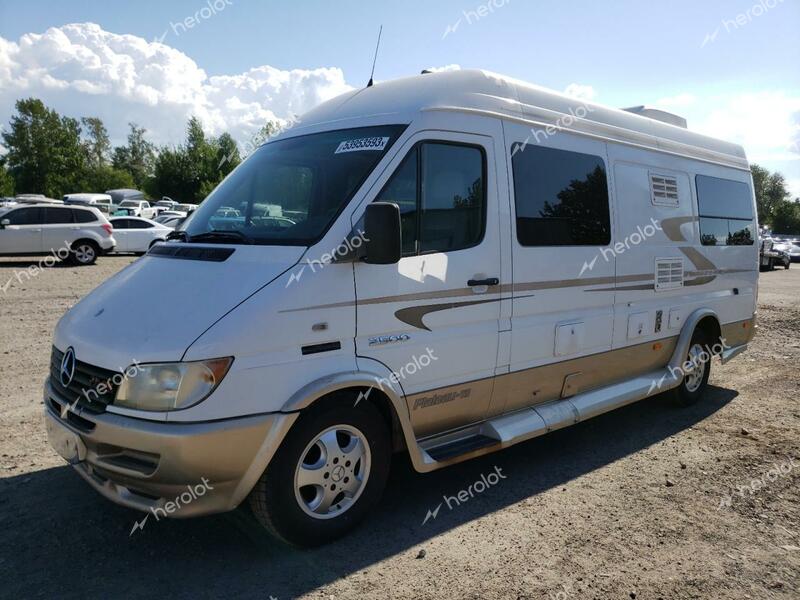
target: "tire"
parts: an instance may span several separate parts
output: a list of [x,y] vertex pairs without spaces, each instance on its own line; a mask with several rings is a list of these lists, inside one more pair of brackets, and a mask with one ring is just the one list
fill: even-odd
[[[368,401],[354,404],[350,394],[336,396],[303,414],[289,432],[250,495],[250,504],[255,517],[272,535],[289,544],[301,547],[318,546],[343,536],[359,524],[380,499],[388,477],[391,459],[391,433],[378,409]],[[303,486],[302,479],[310,483]]]
[[73,243],[71,247],[72,251],[70,257],[73,263],[80,266],[87,266],[95,263],[100,253],[99,248],[96,243],[90,240],[80,240]]
[[[690,348],[685,361],[693,361],[698,367],[690,371],[685,368],[683,380],[673,391],[676,402],[681,406],[690,406],[696,403],[706,391],[711,369],[711,343],[709,337],[704,330],[696,329],[690,343]],[[706,354],[708,360],[702,360],[702,353]]]
[[786,261],[784,264],[784,269],[787,270],[789,269],[791,265],[791,261]]

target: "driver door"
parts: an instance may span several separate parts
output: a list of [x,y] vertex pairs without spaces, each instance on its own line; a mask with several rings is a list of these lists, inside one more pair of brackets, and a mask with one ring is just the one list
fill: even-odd
[[7,220],[11,223],[0,230],[0,254],[33,254],[42,252],[42,227],[44,211],[41,207],[25,207],[15,209],[4,215],[2,219]]

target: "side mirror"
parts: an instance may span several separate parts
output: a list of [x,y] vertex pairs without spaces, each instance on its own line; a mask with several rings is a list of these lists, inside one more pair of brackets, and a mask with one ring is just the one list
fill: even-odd
[[364,261],[370,264],[395,264],[400,260],[402,248],[400,210],[397,204],[384,202],[373,202],[366,207],[364,226],[364,242],[365,256]]
[[2,219],[4,220],[0,221],[0,228],[4,229],[5,228],[11,225],[11,221],[8,219]]

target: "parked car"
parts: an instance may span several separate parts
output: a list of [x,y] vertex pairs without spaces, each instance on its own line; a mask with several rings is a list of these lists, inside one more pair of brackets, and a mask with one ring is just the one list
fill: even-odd
[[773,243],[773,251],[779,254],[775,264],[777,266],[783,266],[785,269],[789,269],[792,261],[792,257],[791,253],[793,249],[797,250],[798,261],[800,258],[800,248],[799,248],[788,242],[781,242],[777,243]]
[[[405,451],[414,470],[428,472],[493,452],[666,391],[682,406],[699,401],[707,388],[712,356],[727,361],[744,351],[753,336],[758,285],[755,205],[750,170],[743,148],[663,121],[663,113],[608,108],[481,71],[459,70],[382,82],[326,102],[302,117],[304,125],[260,146],[214,190],[172,238],[76,303],[57,325],[43,405],[50,443],[90,485],[111,501],[158,516],[183,517],[230,511],[247,501],[264,529],[294,545],[317,545],[346,534],[378,503],[388,478],[393,451]],[[129,364],[121,383],[86,396],[81,390],[90,373],[105,383],[118,375]],[[218,232],[212,223],[223,205],[247,217]],[[189,502],[174,502],[188,487],[201,489]],[[253,220],[255,204],[268,201],[269,210]],[[190,318],[177,318],[173,306],[189,307]]]
[[155,219],[155,222],[159,223],[171,229],[177,228],[186,218],[185,216],[175,215],[161,215]]
[[148,201],[142,200],[124,200],[118,205],[117,210],[124,209],[131,210],[133,215],[142,218],[149,219],[155,216],[155,210],[150,205]]
[[776,249],[785,252],[789,255],[791,262],[800,262],[800,240],[787,237],[780,243],[775,245]]
[[168,234],[173,230],[164,225],[148,219],[129,217],[112,217],[110,221],[114,229],[114,234],[117,244],[113,252],[120,253],[146,253],[155,243],[166,240]]
[[43,204],[35,206],[18,205],[7,209],[0,209],[0,255],[54,255],[58,257],[69,258],[78,265],[94,264],[98,256],[112,250],[116,242],[112,234],[112,227],[106,217],[95,207],[52,205]]
[[199,205],[193,204],[177,203],[172,206],[171,210],[185,213],[190,214],[197,209]]
[[132,189],[122,188],[118,189],[108,190],[104,192],[111,196],[113,203],[118,205],[125,200],[146,200],[145,195],[143,191]]
[[16,203],[21,204],[33,205],[42,204],[48,204],[52,205],[57,204],[63,204],[63,201],[47,197],[40,194],[20,194],[15,197]]
[[785,259],[782,252],[776,249],[776,242],[771,238],[762,238],[760,245],[759,259],[760,271],[772,271],[777,265],[782,265]]
[[62,197],[63,202],[68,205],[77,205],[94,206],[100,210],[105,214],[109,214],[113,205],[111,196],[108,194],[82,193],[75,193],[71,194],[67,194]]

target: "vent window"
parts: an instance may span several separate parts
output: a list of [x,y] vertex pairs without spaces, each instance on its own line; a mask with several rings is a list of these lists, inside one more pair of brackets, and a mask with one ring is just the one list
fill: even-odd
[[657,258],[655,268],[655,287],[656,291],[661,291],[683,287],[684,270],[683,272],[683,260],[680,258]]
[[676,207],[679,205],[679,197],[677,179],[674,177],[651,173],[650,178],[651,199],[654,205],[662,205]]

